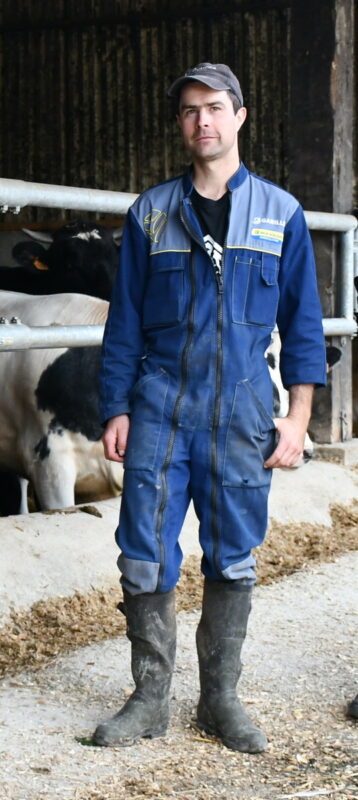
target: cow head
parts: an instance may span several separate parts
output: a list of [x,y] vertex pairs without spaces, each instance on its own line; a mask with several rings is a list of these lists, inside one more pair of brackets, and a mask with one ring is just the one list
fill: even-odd
[[74,292],[79,291],[104,299],[109,300],[118,263],[118,249],[110,229],[100,225],[83,222],[74,222],[66,225],[56,231],[50,239],[50,244],[48,248],[35,241],[20,242],[13,248],[13,256],[20,264],[30,270],[47,269],[61,281],[62,291]]

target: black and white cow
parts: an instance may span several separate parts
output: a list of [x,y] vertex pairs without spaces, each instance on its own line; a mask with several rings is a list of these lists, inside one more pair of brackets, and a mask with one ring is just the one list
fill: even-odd
[[[266,352],[266,359],[268,364],[273,385],[273,417],[286,417],[289,409],[289,396],[288,392],[283,386],[279,367],[280,361],[280,357],[281,343],[279,334],[276,330],[272,336],[270,346]],[[303,457],[298,461],[296,466],[300,466],[311,459],[313,455],[313,443],[308,434],[306,434],[304,448]]]
[[[122,466],[105,460],[101,440],[102,429],[99,421],[97,380],[100,352],[99,346],[78,348],[0,352],[0,469],[4,470],[6,482],[16,475],[30,481],[40,509],[62,508],[73,505],[77,501],[118,493],[122,479]],[[30,297],[12,292],[0,292],[0,316],[8,317],[15,316],[28,326],[83,324],[104,324],[108,311],[108,303],[100,299],[75,294]],[[0,494],[5,489],[0,480]]]
[[118,249],[111,230],[105,227],[85,222],[68,223],[53,234],[51,244],[47,249],[37,242],[31,240],[20,242],[13,248],[13,257],[22,266],[16,267],[0,267],[0,290],[14,291],[36,295],[70,292],[85,294],[109,300],[118,262]]
[[[279,365],[281,345],[280,337],[276,329],[272,336],[270,345],[266,353],[266,358],[269,368],[273,384],[274,413],[274,417],[283,417],[287,416],[289,408],[289,395],[282,383]],[[338,363],[341,358],[341,351],[336,347],[327,345],[326,348],[327,371],[329,371]],[[305,439],[303,457],[295,466],[301,466],[301,464],[308,461],[313,457],[314,445],[308,433],[307,432]]]

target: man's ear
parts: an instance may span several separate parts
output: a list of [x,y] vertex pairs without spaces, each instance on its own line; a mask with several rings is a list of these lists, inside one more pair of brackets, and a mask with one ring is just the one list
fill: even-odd
[[238,132],[246,120],[247,114],[247,109],[244,107],[242,107],[237,111],[236,115],[237,123],[237,130]]

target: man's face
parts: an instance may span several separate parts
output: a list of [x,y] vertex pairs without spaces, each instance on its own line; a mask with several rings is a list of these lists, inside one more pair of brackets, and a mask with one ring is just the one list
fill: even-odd
[[195,161],[209,161],[225,157],[229,154],[238,154],[237,134],[246,117],[246,109],[241,107],[235,115],[232,101],[226,91],[216,91],[199,82],[185,85],[181,93],[177,120],[181,129],[185,146]]

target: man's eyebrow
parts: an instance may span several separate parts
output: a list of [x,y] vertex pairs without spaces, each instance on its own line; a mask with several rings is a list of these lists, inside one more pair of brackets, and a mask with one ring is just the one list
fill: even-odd
[[215,100],[217,101],[211,101],[207,103],[201,104],[203,105],[187,104],[182,104],[181,106],[181,110],[192,109],[198,109],[205,106],[212,106],[219,105],[224,106],[223,102],[219,100]]

